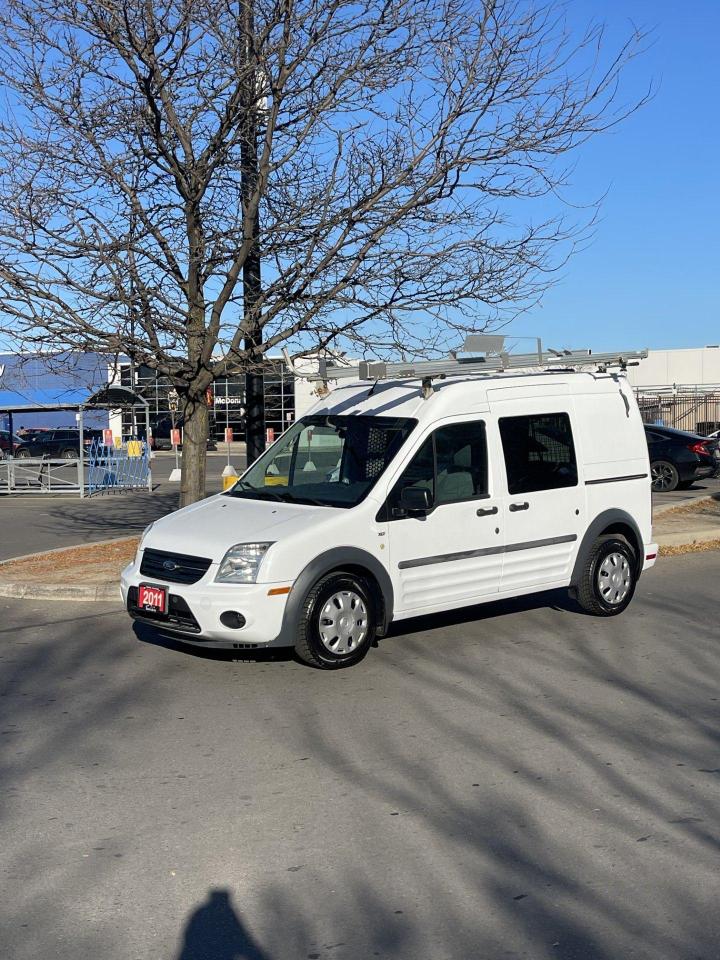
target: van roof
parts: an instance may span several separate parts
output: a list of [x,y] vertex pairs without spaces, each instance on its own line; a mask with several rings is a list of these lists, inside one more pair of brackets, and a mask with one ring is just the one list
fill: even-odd
[[501,372],[481,376],[455,374],[432,381],[432,393],[425,399],[422,379],[418,377],[372,381],[364,380],[341,383],[314,406],[308,413],[315,414],[336,414],[409,417],[419,419],[434,419],[458,413],[486,410],[493,393],[499,398],[508,399],[508,392],[522,397],[562,395],[616,393],[626,378],[613,373],[592,373],[588,371],[555,370],[535,372]]

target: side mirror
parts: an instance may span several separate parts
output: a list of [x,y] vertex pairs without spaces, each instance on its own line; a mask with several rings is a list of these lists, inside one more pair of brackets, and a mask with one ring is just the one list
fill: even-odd
[[404,487],[401,492],[400,501],[400,506],[409,513],[426,513],[432,508],[432,498],[431,493],[427,488],[411,487]]

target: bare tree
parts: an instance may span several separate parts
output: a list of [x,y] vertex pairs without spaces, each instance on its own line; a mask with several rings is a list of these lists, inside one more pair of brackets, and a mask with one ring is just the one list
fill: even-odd
[[[7,92],[0,116],[0,330],[23,344],[128,354],[168,378],[180,393],[185,422],[182,503],[204,496],[208,387],[220,376],[261,372],[264,356],[285,347],[295,356],[331,346],[370,356],[427,354],[444,347],[457,331],[483,328],[495,311],[522,305],[541,291],[577,236],[561,210],[537,198],[555,198],[568,176],[563,160],[591,135],[623,119],[638,103],[620,102],[619,75],[640,46],[638,33],[609,56],[599,25],[577,38],[565,28],[561,7],[515,0],[5,0],[0,18],[0,73]],[[247,424],[250,437],[257,437],[257,416]]]

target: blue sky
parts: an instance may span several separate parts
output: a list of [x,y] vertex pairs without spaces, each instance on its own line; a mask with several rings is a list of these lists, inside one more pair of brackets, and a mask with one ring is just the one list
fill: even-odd
[[593,18],[607,22],[612,40],[627,32],[630,22],[653,29],[653,45],[627,74],[626,93],[640,93],[651,79],[658,86],[654,100],[613,132],[606,133],[580,148],[570,196],[574,202],[589,202],[608,191],[593,241],[562,270],[556,286],[546,294],[541,305],[513,322],[505,333],[540,335],[547,346],[610,349],[617,347],[690,347],[720,342],[720,91],[718,45],[720,34],[720,0],[690,0],[684,4],[661,0],[569,0],[570,16],[579,24]]

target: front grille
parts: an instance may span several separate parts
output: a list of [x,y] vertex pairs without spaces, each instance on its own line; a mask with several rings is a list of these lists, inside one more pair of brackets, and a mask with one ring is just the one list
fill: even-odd
[[158,550],[148,548],[144,550],[140,571],[142,575],[167,581],[186,584],[193,584],[200,580],[210,566],[212,561],[207,558],[197,557]]
[[137,607],[138,597],[138,588],[134,586],[129,588],[127,605],[129,613],[139,619],[147,620],[168,628],[176,628],[184,632],[195,633],[200,633],[200,626],[186,602],[182,597],[170,594],[168,598],[168,613],[164,614],[143,610]]

